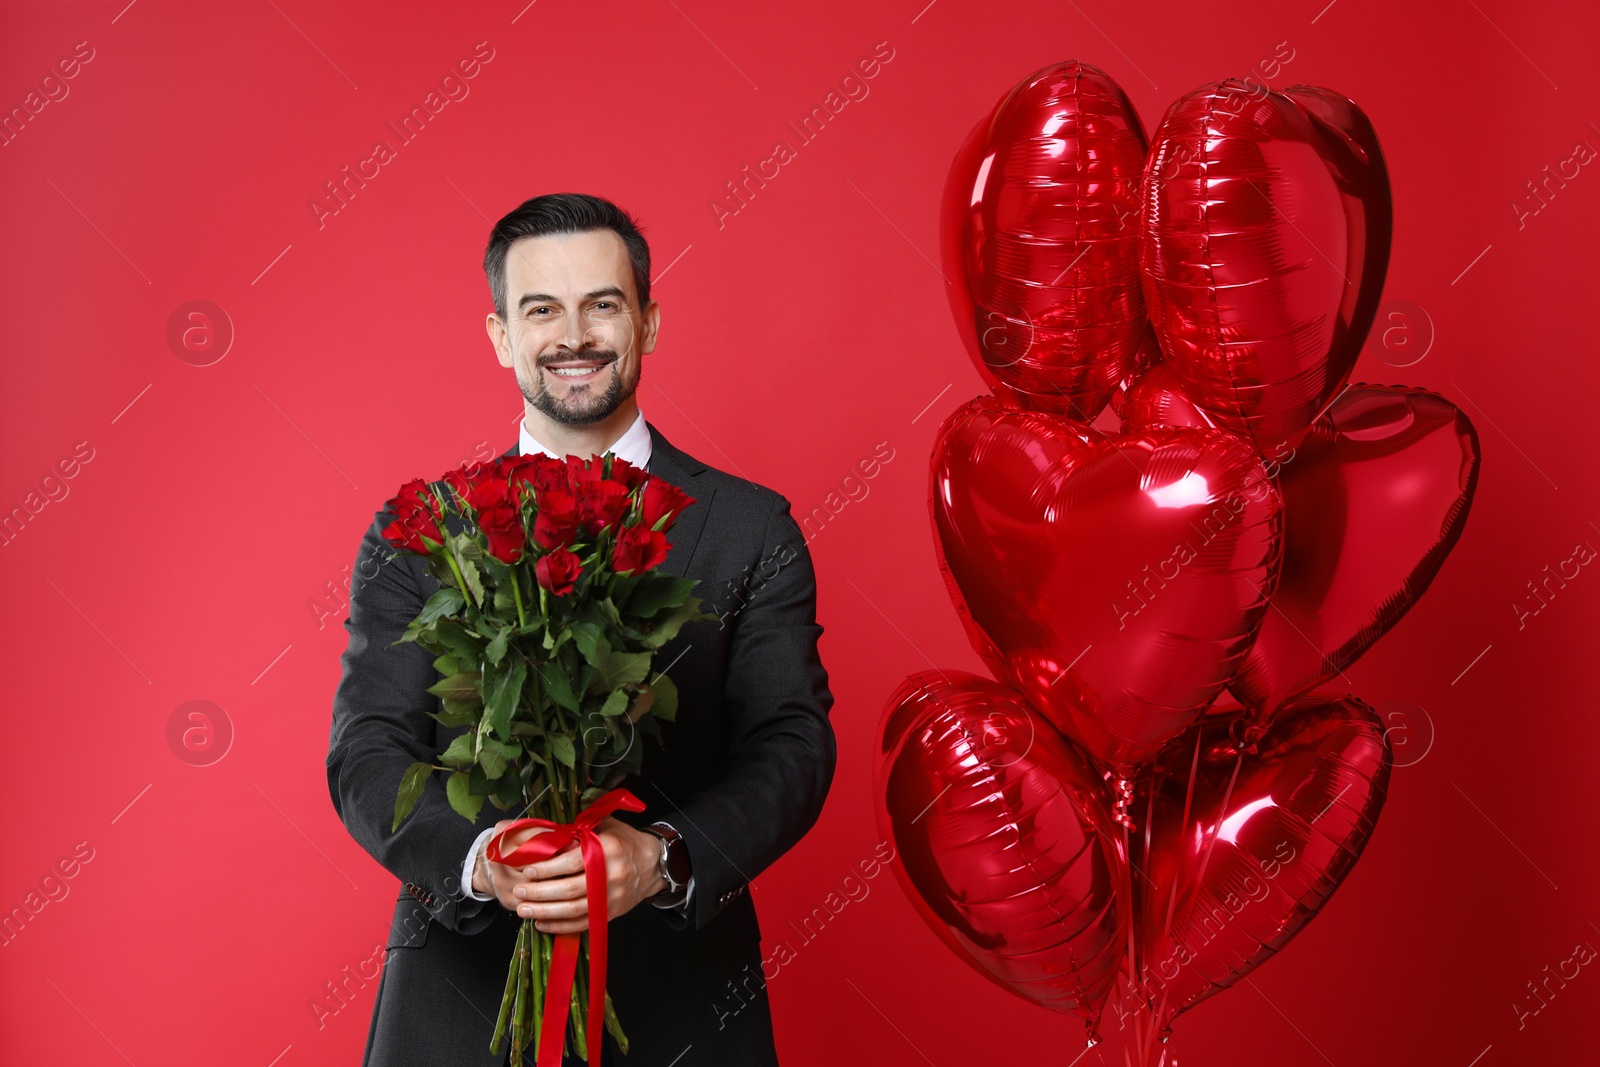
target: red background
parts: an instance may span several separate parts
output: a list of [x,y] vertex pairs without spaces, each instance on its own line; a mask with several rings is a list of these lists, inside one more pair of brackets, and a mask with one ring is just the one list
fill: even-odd
[[[1180,93],[1227,75],[1330,86],[1356,98],[1375,122],[1393,173],[1397,223],[1386,296],[1409,318],[1362,357],[1355,379],[1432,386],[1465,408],[1483,437],[1482,483],[1461,543],[1420,606],[1350,672],[1360,695],[1416,727],[1373,841],[1345,886],[1283,955],[1177,1023],[1183,1065],[1591,1063],[1600,976],[1583,972],[1519,1030],[1512,1002],[1583,941],[1600,947],[1591,652],[1600,581],[1585,570],[1519,630],[1513,602],[1580,543],[1600,546],[1590,420],[1559,416],[1598,384],[1584,315],[1596,283],[1594,163],[1519,223],[1511,201],[1582,141],[1598,149],[1594,5],[1459,2],[965,3],[670,3],[314,4],[299,0],[227,5],[114,0],[99,4],[6,4],[0,103],[9,112],[82,40],[95,55],[0,153],[5,241],[0,508],[18,506],[80,441],[94,455],[1,551],[10,716],[0,910],[19,906],[81,841],[93,856],[0,952],[0,1060],[10,1063],[352,1063],[361,1053],[376,981],[320,1025],[311,1003],[384,941],[398,884],[351,840],[331,810],[322,765],[344,637],[336,588],[376,507],[402,482],[511,445],[521,402],[482,333],[489,296],[479,265],[491,220],[536,193],[579,189],[611,197],[640,217],[654,248],[664,326],[639,392],[642,409],[674,442],[708,462],[776,488],[808,513],[884,440],[895,456],[812,540],[841,757],[819,827],[754,884],[764,931],[798,951],[769,985],[785,1064],[1070,1062],[1081,1047],[1079,1024],[1011,998],[944,951],[885,873],[805,945],[789,930],[874,849],[869,745],[883,700],[904,674],[933,665],[979,670],[939,581],[927,517],[926,459],[943,414],[982,389],[951,325],[937,268],[937,195],[958,140],[1012,83],[1044,64],[1077,56],[1119,79],[1151,128]],[[307,203],[483,40],[495,50],[469,88],[320,229]],[[722,226],[709,203],[884,40],[895,55],[822,134]],[[226,358],[203,368],[179,360],[165,338],[170,315],[194,298],[218,303],[237,332]],[[169,748],[167,722],[190,699],[217,704],[235,733],[225,759],[194,767]],[[1291,48],[1276,76],[1256,64]]]

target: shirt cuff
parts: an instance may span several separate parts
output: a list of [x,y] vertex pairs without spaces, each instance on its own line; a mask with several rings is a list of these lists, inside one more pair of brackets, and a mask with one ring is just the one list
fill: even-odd
[[467,898],[483,901],[496,900],[493,894],[481,895],[474,889],[473,878],[477,857],[484,848],[488,839],[495,833],[495,828],[491,827],[481,832],[470,849],[463,866],[462,885]]

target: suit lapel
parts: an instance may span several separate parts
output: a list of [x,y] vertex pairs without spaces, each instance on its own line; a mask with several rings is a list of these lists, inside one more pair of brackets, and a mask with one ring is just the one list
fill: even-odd
[[647,420],[652,439],[652,450],[649,465],[650,472],[690,494],[695,500],[678,518],[669,533],[670,549],[661,569],[667,573],[686,578],[715,494],[715,486],[698,476],[706,470],[706,466],[675,447]]
[[[702,533],[716,489],[699,477],[707,468],[704,464],[678,449],[652,424],[646,421],[652,440],[651,454],[648,467],[650,473],[689,493],[696,500],[681,515],[670,531],[670,550],[661,567],[664,572],[685,578]],[[520,438],[502,456],[520,455]]]

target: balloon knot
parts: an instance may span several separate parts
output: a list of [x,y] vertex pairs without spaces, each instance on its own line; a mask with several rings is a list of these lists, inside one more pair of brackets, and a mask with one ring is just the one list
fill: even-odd
[[1258,750],[1258,743],[1267,731],[1260,719],[1250,715],[1240,715],[1228,724],[1228,739],[1236,751],[1254,755]]
[[1131,782],[1119,775],[1112,778],[1110,784],[1115,796],[1112,809],[1113,819],[1131,833],[1138,828],[1127,811],[1133,800],[1133,788]]

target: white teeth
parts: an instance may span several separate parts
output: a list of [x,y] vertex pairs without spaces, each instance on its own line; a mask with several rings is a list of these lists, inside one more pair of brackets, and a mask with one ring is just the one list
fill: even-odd
[[598,367],[577,367],[573,368],[563,367],[550,367],[549,370],[559,375],[566,376],[581,376],[589,374],[599,369]]

